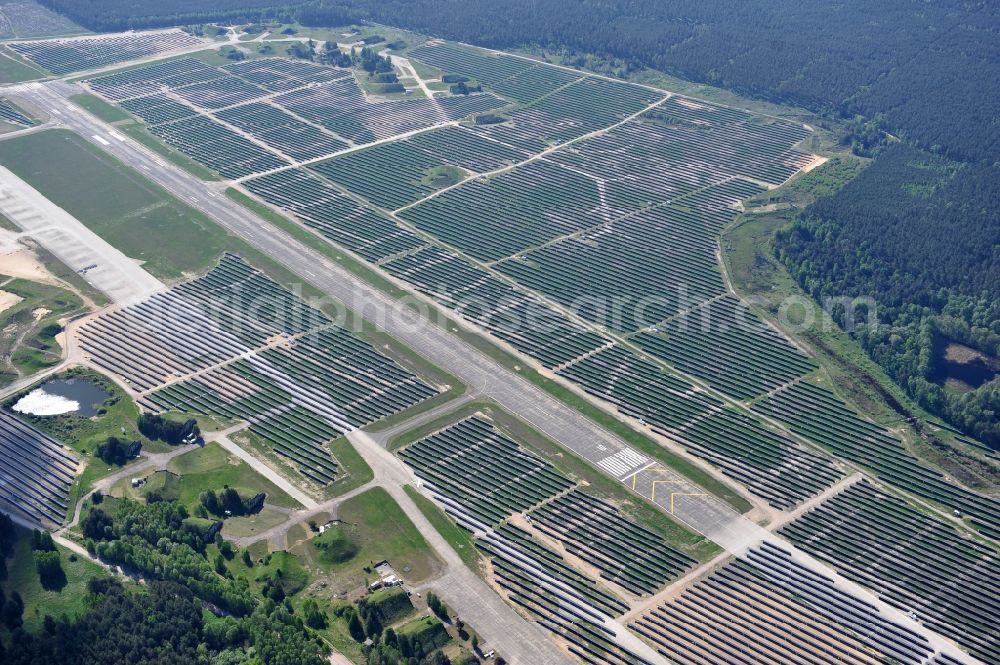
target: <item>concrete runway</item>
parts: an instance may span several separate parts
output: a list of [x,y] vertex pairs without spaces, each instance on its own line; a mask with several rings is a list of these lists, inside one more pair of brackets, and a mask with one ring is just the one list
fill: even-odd
[[0,212],[69,267],[79,273],[89,283],[117,304],[131,304],[166,288],[163,284],[147,272],[137,263],[112,246],[67,212],[51,202],[29,184],[4,167],[0,166]]

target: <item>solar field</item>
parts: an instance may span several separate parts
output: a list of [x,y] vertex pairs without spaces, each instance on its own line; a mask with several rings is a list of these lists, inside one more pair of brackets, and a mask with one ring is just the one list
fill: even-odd
[[762,663],[874,663],[894,662],[911,665],[923,662],[935,652],[924,639],[882,617],[874,607],[836,588],[831,581],[794,562],[786,551],[767,543],[749,553],[747,560],[735,560],[687,588],[677,597],[646,613],[630,627],[657,645],[659,652],[672,662],[683,664]]
[[[426,175],[430,169],[449,167],[462,170],[461,177],[490,171],[522,161],[528,157],[527,153],[481,137],[465,128],[449,126],[395,142],[380,144],[368,149],[316,164],[312,168],[349,191],[360,195],[380,207],[392,210],[413,202],[434,191],[438,184]],[[384,169],[385,164],[394,164],[391,170]]]
[[[290,212],[310,228],[455,311],[477,327],[705,459],[776,508],[787,509],[834,483],[840,472],[796,440],[761,424],[751,411],[714,413],[720,400],[733,399],[748,403],[795,383],[815,369],[815,363],[728,293],[716,260],[717,237],[744,199],[781,184],[814,159],[795,147],[812,132],[799,124],[501,54],[433,41],[409,51],[408,57],[445,72],[469,76],[486,87],[486,93],[399,99],[368,98],[349,70],[270,57],[216,68],[186,57],[91,79],[88,86],[146,121],[155,134],[266,202]],[[991,529],[992,502],[944,482],[933,494],[947,502],[954,494],[978,506],[978,525]],[[473,114],[501,112],[499,124],[471,122]],[[829,446],[783,420],[774,418],[803,438]],[[794,478],[810,468],[807,481]]]
[[[499,54],[430,41],[407,54],[426,65],[473,78],[487,88],[486,93],[399,99],[368,98],[349,70],[278,58],[254,60],[216,68],[186,57],[89,80],[90,88],[147,121],[154,133],[269,204],[287,211],[308,227],[461,315],[466,321],[714,465],[776,509],[788,509],[833,484],[841,474],[824,455],[804,448],[798,436],[840,453],[831,442],[767,411],[764,405],[783,394],[813,409],[815,396],[798,394],[797,382],[817,369],[813,361],[728,292],[716,258],[718,236],[747,198],[781,184],[814,159],[796,147],[812,130],[796,123]],[[947,503],[953,495],[976,505],[977,524],[990,529],[992,502],[943,481],[933,495]],[[486,111],[502,113],[499,124],[479,124],[470,117]],[[719,409],[728,399],[748,404],[768,397],[757,409]],[[774,422],[790,428],[795,435],[775,431]],[[866,466],[871,458],[847,455]],[[774,418],[767,427],[756,414]]]
[[[239,179],[329,157],[350,147],[392,138],[398,134],[451,125],[462,118],[505,105],[502,99],[486,93],[437,99],[369,100],[350,71],[302,61],[270,58],[214,68],[194,58],[180,58],[89,79],[86,84],[95,92],[120,105],[150,125],[151,130],[169,144],[229,179]],[[489,141],[464,130],[443,131],[433,139],[415,140],[413,150],[430,149],[433,166],[443,155],[463,151],[466,161],[476,166],[491,163],[478,154]],[[336,161],[317,164],[319,172],[344,173]],[[352,154],[351,170],[361,176],[364,153]],[[497,145],[502,159],[513,160],[526,155]],[[368,158],[384,159],[377,151]]]
[[344,247],[373,262],[400,254],[423,246],[423,242],[416,236],[395,224],[392,220],[361,204],[341,191],[333,187],[332,183],[303,168],[287,170],[250,180],[245,183],[247,190],[270,203],[293,213],[298,220],[336,244]]
[[578,490],[574,490],[541,506],[529,514],[537,528],[562,544],[568,551],[595,566],[604,578],[638,595],[654,593],[695,563],[693,559],[667,546],[662,537],[628,520],[624,520],[615,508]]
[[29,518],[40,523],[61,524],[66,517],[70,487],[75,478],[79,461],[61,444],[0,408],[0,506],[25,514]]
[[59,75],[101,67],[200,44],[199,39],[179,30],[166,30],[157,32],[128,33],[116,35],[79,37],[53,40],[10,42],[9,47],[54,74]]
[[0,121],[27,127],[34,124],[31,118],[13,104],[8,99],[0,98]]
[[[486,88],[479,93],[370,97],[350,70],[283,58],[256,59],[219,67],[184,57],[88,79],[88,88],[146,123],[152,133],[253,197],[283,211],[336,246],[439,304],[504,347],[720,473],[754,497],[757,510],[790,511],[837,485],[853,463],[888,484],[960,514],[988,538],[1000,536],[1000,501],[966,489],[915,458],[891,432],[860,417],[834,393],[816,384],[817,362],[732,293],[719,266],[719,237],[749,198],[784,184],[816,159],[798,148],[813,130],[796,123],[509,55],[432,41],[405,53],[423,67],[468,76]],[[478,414],[423,437],[398,452],[441,507],[476,538],[496,587],[583,663],[647,663],[614,627],[627,626],[675,663],[952,663],[927,641],[768,540],[679,590],[668,588],[699,563]],[[78,340],[89,361],[128,384],[145,410],[195,412],[237,422],[314,484],[327,486],[343,472],[326,444],[340,435],[413,407],[439,391],[233,254],[208,273],[125,308],[110,310],[81,328]],[[842,491],[783,527],[781,535],[816,557],[988,662],[998,659],[996,553],[865,480]],[[76,55],[53,46],[25,54],[58,74],[129,59],[109,37]],[[30,472],[20,483],[38,516],[64,515],[66,478]],[[644,457],[620,468],[597,463],[634,489]],[[52,451],[51,443],[20,431],[0,444]],[[136,49],[176,48],[156,39]]]
[[871,469],[879,479],[923,498],[934,500],[947,507],[969,516],[973,524],[985,535],[996,538],[1000,535],[1000,500],[974,493],[952,483],[940,472],[927,466],[906,450],[901,441],[883,428],[861,418],[847,407],[828,389],[806,382],[799,382],[785,389],[777,391],[756,405],[754,409],[786,424],[789,429],[822,445],[842,457]]
[[325,444],[344,433],[412,406],[438,392],[375,348],[344,329],[238,257],[225,254],[220,264],[206,275],[155,295],[143,302],[103,315],[80,329],[80,345],[93,363],[133,387],[143,408],[154,412],[179,411],[207,414],[249,423],[248,430],[312,481],[323,486],[338,478],[338,466]]
[[[603,627],[604,622],[629,610],[629,599],[651,595],[695,565],[696,561],[669,544],[664,537],[628,519],[617,507],[590,495],[576,483],[483,418],[474,415],[401,449],[400,455],[450,515],[476,535],[476,543],[490,559],[494,578],[511,602],[527,610],[539,623],[563,640],[571,652],[586,660],[619,663],[642,662]],[[558,553],[557,545],[599,573],[601,583]]]
[[846,577],[878,591],[883,599],[902,610],[915,612],[926,625],[959,643],[984,662],[997,662],[1000,658],[1000,564],[996,550],[959,535],[952,527],[917,510],[902,500],[863,480],[781,530],[781,534],[810,554],[834,567]]

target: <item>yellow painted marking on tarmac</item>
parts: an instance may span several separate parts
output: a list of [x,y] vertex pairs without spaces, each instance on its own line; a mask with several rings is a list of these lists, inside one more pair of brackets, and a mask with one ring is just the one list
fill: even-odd
[[694,497],[703,496],[707,496],[707,493],[671,493],[670,500],[670,514],[674,514],[674,500],[676,496],[687,496]]
[[681,484],[687,481],[681,480],[658,480],[656,481],[652,481],[651,486],[651,494],[650,499],[655,502],[656,488],[657,484]]
[[636,489],[636,484],[638,475],[637,473],[632,476],[632,481],[631,486],[632,484],[632,490],[635,491]]

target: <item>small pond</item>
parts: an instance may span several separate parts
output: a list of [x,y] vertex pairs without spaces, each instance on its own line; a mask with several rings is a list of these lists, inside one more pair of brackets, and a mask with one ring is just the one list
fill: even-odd
[[101,404],[111,396],[102,388],[90,381],[80,378],[49,380],[24,396],[13,405],[13,410],[22,413],[39,416],[49,416],[71,414],[86,417],[96,415]]

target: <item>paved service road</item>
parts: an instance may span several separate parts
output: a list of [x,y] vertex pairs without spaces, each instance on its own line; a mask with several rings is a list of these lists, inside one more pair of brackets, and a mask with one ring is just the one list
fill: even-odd
[[242,429],[246,426],[241,424],[221,432],[208,434],[204,437],[206,441],[215,441],[226,450],[235,455],[246,463],[256,472],[266,478],[308,510],[316,509],[318,502],[306,493],[287,480],[285,477],[229,439],[229,433]]
[[443,404],[390,427],[376,431],[366,430],[373,439],[384,447],[388,447],[392,440],[401,434],[411,431],[436,419],[459,410],[464,405],[481,398],[474,390],[467,390],[464,394]]
[[[168,163],[131,139],[113,133],[110,127],[87,112],[62,113],[61,122],[146,175],[312,285],[359,314],[530,425],[649,498],[683,522],[739,557],[754,543],[767,539],[795,552],[796,559],[845,586],[911,630],[927,636],[933,645],[944,644],[938,635],[885,604],[877,596],[837,576],[832,570],[761,528],[689,480],[645,458],[621,440],[512,371],[507,370],[423,316],[401,306],[319,252],[308,247],[215,190],[211,185]],[[65,98],[80,91],[80,87],[53,81],[20,93],[44,108],[71,106]],[[958,656],[953,647],[949,651],[963,662],[977,662],[964,654]],[[536,659],[520,661],[534,665],[544,662]],[[484,597],[474,602],[493,602]],[[400,501],[414,509],[412,502]]]
[[26,182],[4,167],[0,166],[0,211],[25,233],[42,245],[69,267],[82,275],[84,279],[116,303],[125,304],[135,302],[164,289],[164,285],[148,273],[138,264],[120,252],[64,210],[51,202]]

